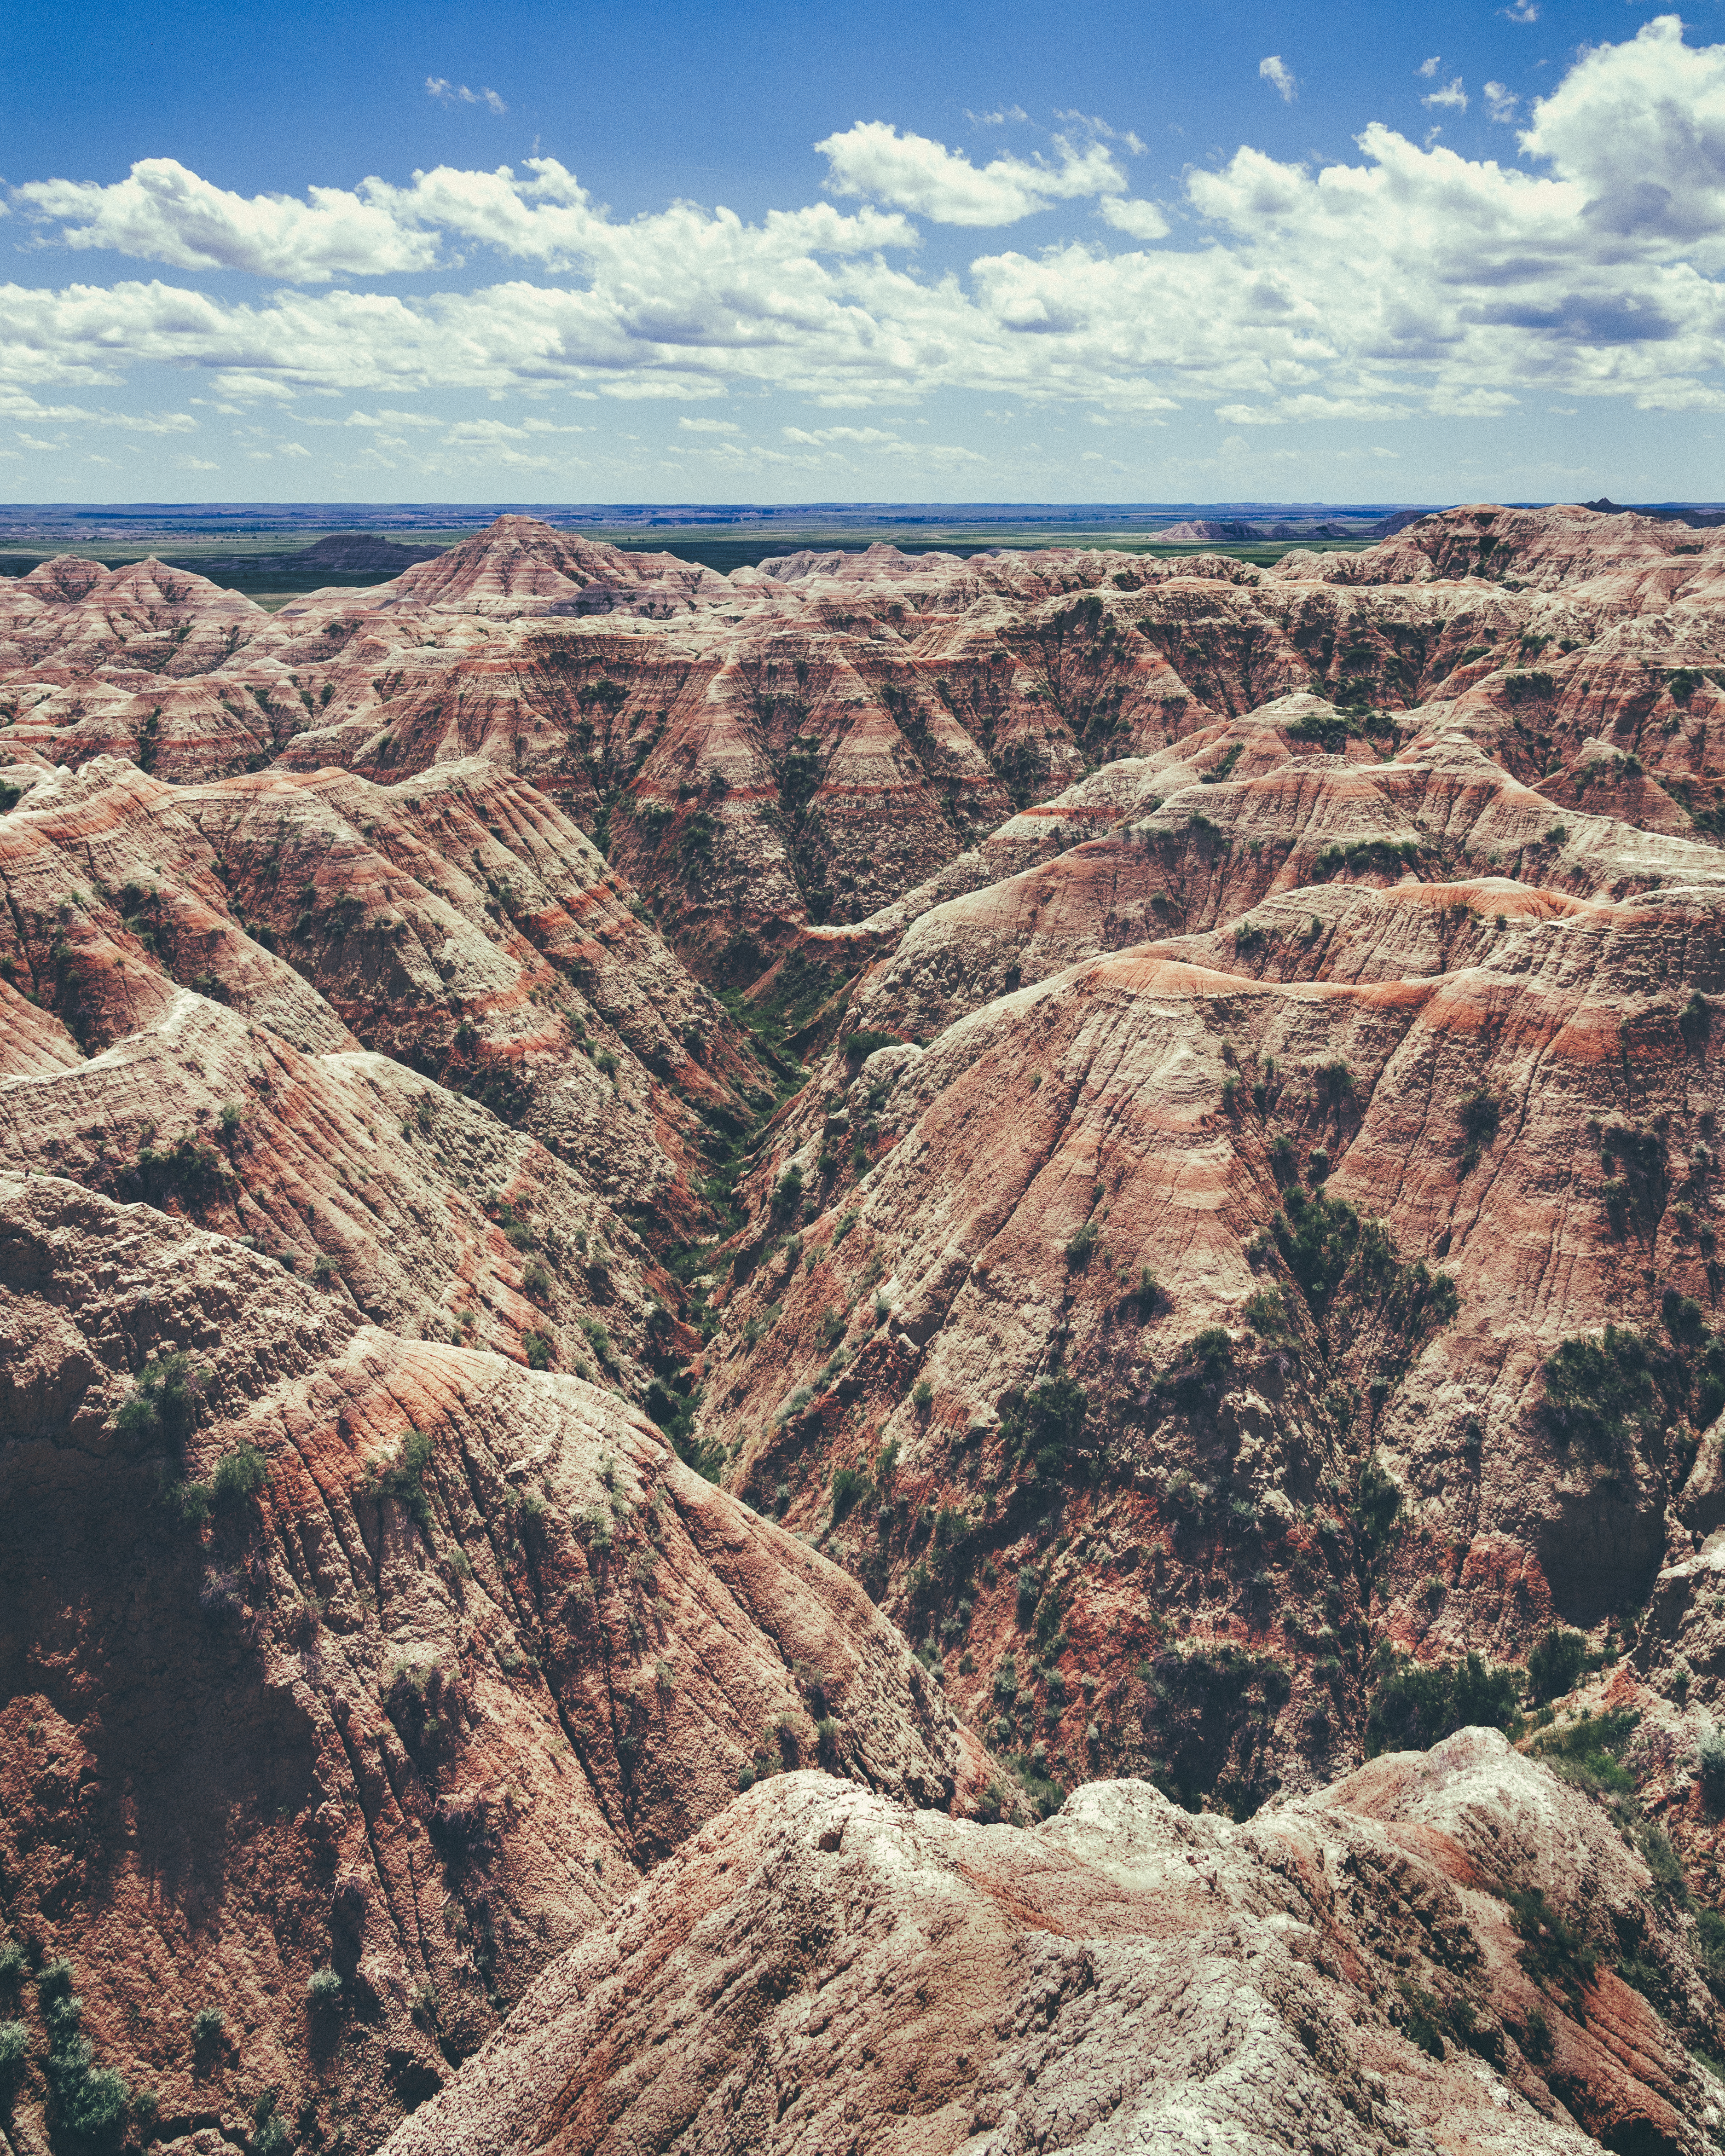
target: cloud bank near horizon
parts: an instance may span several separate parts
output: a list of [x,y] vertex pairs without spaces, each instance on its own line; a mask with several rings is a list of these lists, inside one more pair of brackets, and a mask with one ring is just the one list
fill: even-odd
[[[0,288],[0,368],[26,417],[26,386],[110,389],[140,367],[187,369],[223,400],[293,408],[334,393],[403,397],[436,389],[701,402],[737,390],[783,390],[825,407],[906,406],[953,387],[1043,404],[1080,402],[1141,419],[1203,404],[1227,425],[1507,413],[1531,393],[1623,398],[1654,412],[1724,408],[1725,45],[1688,46],[1676,16],[1580,56],[1515,138],[1530,170],[1418,143],[1375,121],[1357,137],[1360,161],[1309,167],[1243,146],[1216,169],[1188,169],[1176,201],[1135,198],[1128,165],[1142,144],[1074,115],[1038,155],[1002,153],[984,163],[883,121],[862,121],[819,142],[829,199],[747,220],[690,202],[619,219],[554,158],[485,172],[445,167],[295,197],[237,195],[166,157],[141,161],[119,182],[39,180],[9,190],[9,211],[37,245],[116,254],[188,273],[243,273],[279,287],[251,300],[160,279]],[[921,270],[922,224],[999,230],[1058,205],[1090,228],[1050,247],[978,252],[962,275]],[[495,256],[518,273],[471,290],[367,290],[370,281],[466,271]],[[781,459],[838,439],[818,428],[787,439]],[[186,415],[159,415],[139,427],[188,426]]]

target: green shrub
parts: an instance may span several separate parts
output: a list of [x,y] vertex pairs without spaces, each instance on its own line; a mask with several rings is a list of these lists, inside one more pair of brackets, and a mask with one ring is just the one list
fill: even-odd
[[201,2049],[212,2046],[221,2040],[224,2028],[224,2016],[221,2009],[210,2006],[201,2009],[193,2019],[193,2033],[194,2044]]
[[[278,2097],[275,2090],[267,2088],[257,2099],[253,2108],[254,2129],[250,2140],[250,2156],[285,2156],[293,2147],[295,2136],[277,2108]],[[335,1975],[333,1970],[319,1971],[319,1975]],[[336,1979],[339,1989],[340,1978]]]
[[1536,1705],[1568,1693],[1581,1673],[1587,1661],[1587,1642],[1581,1633],[1553,1627],[1547,1631],[1528,1656],[1529,1697]]
[[1649,1820],[1641,1826],[1636,1836],[1636,1844],[1657,1889],[1681,1906],[1687,1906],[1688,1887],[1682,1864],[1666,1832],[1656,1821]]
[[199,1528],[208,1517],[213,1498],[213,1484],[202,1480],[180,1480],[164,1475],[160,1485],[159,1502],[182,1525]]
[[236,1507],[256,1497],[268,1479],[268,1466],[264,1455],[257,1448],[244,1443],[223,1456],[216,1466],[212,1486],[214,1501],[222,1506]]
[[0,2088],[9,2092],[21,2074],[28,2053],[28,2030],[24,2023],[13,2020],[0,2022]]
[[1706,1731],[1698,1743],[1697,1753],[1697,1770],[1705,1801],[1715,1813],[1725,1808],[1725,1732],[1716,1727]]
[[859,1029],[848,1034],[845,1040],[843,1051],[847,1061],[859,1065],[869,1056],[884,1048],[902,1045],[897,1037],[891,1033],[872,1029]]
[[551,1336],[544,1332],[530,1329],[521,1335],[521,1343],[524,1355],[528,1368],[536,1371],[548,1371],[552,1366],[555,1355],[555,1344]]
[[927,1378],[919,1378],[911,1394],[911,1404],[919,1412],[926,1412],[931,1405],[933,1396],[932,1385]]
[[0,1943],[0,1986],[13,1988],[20,1984],[28,1965],[28,1956],[21,1941],[10,1938]]
[[1209,1326],[1183,1344],[1177,1353],[1177,1362],[1191,1365],[1192,1373],[1210,1384],[1220,1383],[1227,1376],[1232,1366],[1234,1343],[1226,1328]]
[[316,2010],[327,2010],[336,2006],[340,1999],[343,1988],[341,1976],[331,1967],[324,1967],[316,1969],[307,1981],[306,1995],[309,2005]]
[[1709,1981],[1716,1989],[1725,1984],[1725,1915],[1702,1904],[1696,1908],[1698,1953]]
[[1362,1564],[1369,1572],[1387,1548],[1402,1507],[1401,1489],[1373,1457],[1367,1460],[1361,1472],[1352,1515],[1355,1530],[1356,1545]]
[[57,2138],[95,2151],[116,2146],[126,2121],[131,2095],[121,2076],[114,2070],[96,2066],[92,2044],[81,2034],[82,2002],[73,1994],[71,1965],[62,1958],[47,1965],[38,1977],[38,1995],[49,2037],[49,2054],[44,2069],[51,2092]]
[[835,1470],[831,1480],[832,1517],[834,1524],[842,1520],[852,1507],[868,1496],[870,1487],[867,1476],[858,1468],[846,1466]]
[[1584,1716],[1543,1730],[1530,1747],[1534,1755],[1545,1760],[1560,1777],[1597,1798],[1633,1797],[1635,1789],[1635,1779],[1619,1758],[1639,1722],[1640,1716],[1632,1710],[1617,1710],[1599,1716]]
[[1592,1984],[1597,1969],[1597,1953],[1579,1933],[1568,1927],[1547,1903],[1542,1889],[1534,1888],[1510,1893],[1507,1897],[1512,1928],[1525,1943],[1520,1956],[1524,1970],[1540,1985],[1555,1981],[1577,2005],[1583,1989]]
[[1476,1650],[1460,1661],[1423,1666],[1406,1658],[1381,1657],[1365,1733],[1365,1755],[1371,1758],[1391,1748],[1425,1750],[1464,1727],[1481,1726],[1507,1729],[1516,1718],[1518,1686],[1513,1670],[1489,1667]]
[[430,1436],[409,1427],[397,1459],[384,1469],[369,1469],[359,1488],[360,1496],[376,1503],[392,1499],[404,1507],[428,1538],[433,1528],[433,1515],[430,1499],[424,1486],[424,1476],[432,1458],[433,1441]]
[[196,1424],[208,1373],[194,1368],[186,1353],[177,1352],[147,1361],[115,1416],[116,1426],[121,1435],[139,1443],[160,1438],[174,1444],[182,1442]]
[[1083,1435],[1089,1404],[1086,1391],[1063,1374],[1040,1383],[1026,1396],[1014,1389],[1004,1395],[1000,1405],[1000,1431],[1009,1457],[1034,1452],[1039,1474],[1053,1476],[1060,1474]]
[[1047,1774],[1045,1763],[1033,1754],[1013,1758],[1009,1761],[1024,1790],[1035,1816],[1039,1819],[1050,1818],[1064,1804],[1065,1791]]
[[1315,1312],[1322,1315],[1352,1263],[1362,1235],[1358,1214],[1345,1200],[1332,1199],[1320,1193],[1308,1196],[1296,1187],[1287,1191],[1283,1209],[1271,1222],[1271,1232],[1279,1250]]
[[1575,1441],[1600,1459],[1609,1459],[1619,1447],[1651,1440],[1665,1426],[1670,1414],[1669,1392],[1687,1390],[1686,1376],[1656,1343],[1634,1329],[1607,1325],[1602,1337],[1584,1336],[1566,1340],[1545,1362],[1546,1394],[1543,1414],[1554,1440],[1564,1449]]
[[1096,1224],[1092,1220],[1086,1220],[1070,1240],[1065,1248],[1065,1262],[1070,1269],[1081,1270],[1087,1266],[1094,1252],[1098,1237]]
[[523,1294],[534,1301],[542,1302],[549,1294],[552,1285],[552,1275],[545,1265],[536,1258],[529,1262],[524,1269],[521,1283]]

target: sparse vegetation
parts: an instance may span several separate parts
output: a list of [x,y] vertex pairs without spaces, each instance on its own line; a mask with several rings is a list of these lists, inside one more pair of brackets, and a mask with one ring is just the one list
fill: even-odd
[[194,1368],[187,1353],[175,1351],[146,1363],[115,1415],[116,1426],[121,1435],[136,1442],[148,1442],[160,1439],[178,1445],[196,1425],[208,1373]]
[[1568,1692],[1588,1662],[1587,1640],[1580,1633],[1559,1628],[1548,1629],[1529,1655],[1527,1665],[1529,1698],[1536,1706]]
[[1379,1653],[1365,1732],[1365,1755],[1373,1758],[1387,1750],[1425,1750],[1460,1728],[1477,1725],[1507,1730],[1517,1719],[1520,1686],[1514,1671],[1489,1666],[1476,1650],[1457,1661],[1423,1665],[1385,1649]]
[[217,1505],[234,1507],[243,1505],[259,1495],[268,1478],[268,1462],[260,1450],[244,1443],[223,1456],[218,1462],[213,1480],[213,1496]]
[[405,1434],[398,1457],[386,1466],[372,1466],[360,1485],[359,1494],[369,1502],[380,1504],[391,1501],[403,1507],[429,1540],[434,1522],[430,1496],[424,1486],[424,1478],[432,1460],[433,1441],[429,1435],[411,1428]]

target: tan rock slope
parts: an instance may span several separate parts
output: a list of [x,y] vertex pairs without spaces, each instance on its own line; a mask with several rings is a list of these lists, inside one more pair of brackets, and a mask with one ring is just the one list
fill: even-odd
[[1186,1816],[1143,1782],[1096,1782],[1030,1833],[910,1812],[816,1774],[768,1785],[709,1825],[545,1975],[456,2082],[391,2138],[388,2156],[508,2156],[508,2152],[842,2150],[1209,2149],[1460,2152],[1698,2151],[1710,2145],[1722,2090],[1639,1994],[1589,1963],[1589,1944],[1628,1925],[1669,1975],[1676,2013],[1707,2010],[1681,1925],[1660,1911],[1646,1876],[1587,1800],[1485,1732],[1465,1732],[1428,1754],[1387,1757],[1312,1800],[1263,1814],[1248,1827]]
[[[38,1967],[69,1958],[100,2066],[157,2097],[164,2134],[246,2114],[265,2088],[295,2092],[300,2133],[366,2147],[480,2041],[533,1974],[756,1774],[815,1759],[920,1806],[974,1801],[987,1763],[898,1636],[842,1573],[681,1466],[651,1424],[601,1389],[380,1329],[234,1242],[49,1177],[0,1177],[0,1850],[8,1926]],[[44,2080],[33,2068],[12,2107],[16,2145],[39,2147]]]
[[[1272,570],[1206,556],[798,554],[727,578],[511,519],[374,589],[316,593],[270,614],[170,566],[50,562],[0,594],[0,2021],[19,2020],[13,2146],[57,2156],[105,2063],[203,2145],[372,2148],[523,2001],[424,2129],[567,2146],[922,2146],[1232,2145],[1259,2093],[1288,2092],[1269,2146],[1700,2148],[1725,1984],[1725,1342],[1717,1059],[1725,979],[1725,536],[1630,516],[1484,505],[1420,519],[1359,553],[1291,553]],[[971,2003],[915,1971],[914,1897],[941,1898],[980,1973]],[[1425,1757],[1389,1753],[1520,1708],[1544,1767],[1481,1734]],[[1032,2058],[1029,1999],[1044,1961],[1062,1974]],[[1219,1907],[1163,1887],[1200,1852]]]

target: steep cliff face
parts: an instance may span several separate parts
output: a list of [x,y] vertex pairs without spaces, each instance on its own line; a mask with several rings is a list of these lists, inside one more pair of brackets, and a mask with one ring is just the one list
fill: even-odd
[[[1486,1732],[1467,1732],[1424,1758],[1384,1759],[1313,1802],[1265,1814],[1248,1828],[1186,1817],[1143,1783],[1094,1783],[1034,1832],[906,1815],[820,1776],[799,1776],[740,1800],[537,1982],[512,2019],[453,2086],[392,2138],[390,2156],[499,2156],[525,2147],[583,2153],[672,2145],[693,2150],[1128,2148],[1457,2151],[1700,2150],[1718,2118],[1718,2085],[1640,1996],[1592,1958],[1625,1925],[1669,1976],[1676,2028],[1707,1999],[1679,1924],[1661,1912],[1646,1873],[1579,1794]],[[1538,1946],[1561,1929],[1572,1958],[1560,1968]]]
[[[243,2116],[272,2087],[305,2135],[367,2145],[485,2036],[532,1975],[753,1777],[814,1760],[922,1805],[973,1802],[988,1765],[892,1629],[843,1573],[680,1466],[650,1423],[602,1389],[379,1329],[234,1242],[48,1177],[0,1177],[0,1861],[8,1926],[38,1966],[69,1958],[99,2062],[157,2097],[165,2132]],[[13,2112],[39,2118],[44,2087],[33,2066]]]

